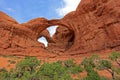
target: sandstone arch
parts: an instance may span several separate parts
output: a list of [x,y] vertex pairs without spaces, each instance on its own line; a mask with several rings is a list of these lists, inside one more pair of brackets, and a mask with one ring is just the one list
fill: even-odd
[[[74,33],[74,42],[72,46],[66,51],[63,51],[63,52],[73,55],[77,54],[86,53],[97,51],[106,50],[104,49],[115,50],[120,50],[120,4],[119,6],[120,0],[81,0],[81,2],[75,11],[69,13],[61,19],[56,19],[48,20],[45,18],[37,18],[22,24],[17,23],[17,22],[5,14],[4,13],[0,13],[0,15],[4,15],[4,17],[0,16],[0,49],[6,52],[10,52],[5,49],[10,49],[11,47],[15,49],[14,50],[22,49],[21,48],[26,51],[29,47],[30,49],[28,53],[32,51],[36,51],[37,54],[36,48],[36,46],[39,54],[40,49],[43,49],[45,51],[47,51],[42,43],[39,43],[37,42],[38,36],[39,38],[42,33],[42,31],[47,30],[45,29],[51,26],[58,25],[63,26],[69,29],[70,33],[71,31],[73,35]],[[50,39],[48,39],[51,44],[52,40],[55,44],[57,42],[53,40],[56,38],[52,38],[51,39],[48,34],[46,37],[50,38]],[[56,34],[53,36],[57,36]]]
[[[61,19],[51,19],[53,20],[49,20],[48,22],[50,26],[58,26],[57,30],[58,28],[58,30],[52,38],[54,41],[54,43],[49,43],[48,45],[48,49],[49,47],[52,52],[54,52],[54,50],[58,52],[60,51],[65,52],[69,50],[73,45],[74,44],[75,34],[74,35],[75,31],[72,26],[67,23],[66,23]],[[57,37],[56,34],[60,34],[59,37],[60,38],[55,38]],[[53,48],[53,51],[52,50]]]
[[[1,21],[0,26],[2,31],[0,31],[6,34],[5,38],[7,39],[4,39],[4,37],[2,37],[0,42],[3,42],[0,45],[4,45],[0,47],[6,49],[7,52],[7,49],[14,48],[18,49],[19,48],[23,49],[24,47],[24,49],[27,48],[40,46],[38,47],[41,48],[39,47],[44,48],[44,45],[43,44],[38,42],[37,40],[38,38],[43,36],[47,39],[48,43],[54,43],[56,42],[52,39],[54,38],[51,38],[49,32],[45,29],[51,26],[58,25],[64,26],[68,28],[71,32],[72,30],[72,28],[63,22],[59,19],[48,20],[44,18],[39,18],[33,19],[29,21],[26,23],[18,24],[17,22],[15,23],[16,22],[11,23],[13,19],[11,18],[12,19],[7,21],[9,22],[6,23],[7,19],[6,19],[8,17],[8,20],[9,18],[10,17],[5,14],[6,13],[1,13],[5,15],[5,18],[6,16],[5,20],[2,20],[1,18],[2,23]],[[0,34],[1,36],[5,34]]]

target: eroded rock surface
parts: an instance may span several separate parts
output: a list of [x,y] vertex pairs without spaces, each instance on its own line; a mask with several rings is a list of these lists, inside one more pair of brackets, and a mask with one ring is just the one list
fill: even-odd
[[[37,39],[42,36],[45,36],[47,39],[49,43],[51,40],[49,32],[46,30],[45,29],[47,28],[40,29],[38,28],[42,28],[41,26],[47,25],[47,19],[43,18],[38,18],[34,20],[29,21],[28,23],[18,24],[19,23],[4,13],[2,12],[0,12],[1,17],[0,20],[0,54],[7,55],[12,55],[10,54],[15,55],[31,55],[29,54],[35,55],[37,53],[41,53],[41,52],[45,53],[46,51],[45,52],[45,47],[43,43],[38,42]],[[37,21],[40,21],[38,24]]]
[[[65,23],[69,24],[69,26],[71,26],[74,32],[75,36],[74,44],[73,45],[69,51],[70,52],[72,52],[72,54],[78,53],[85,53],[97,51],[102,50],[107,48],[111,49],[120,46],[120,4],[120,0],[86,0],[82,0],[78,7],[75,11],[68,14],[62,19]],[[120,50],[119,47],[118,50]]]
[[74,41],[74,33],[67,28],[63,26],[58,26],[56,30],[56,32],[53,36],[52,39],[54,42],[55,43],[50,43],[48,44],[48,48],[54,53],[55,52],[59,53],[59,50],[61,52],[65,52],[66,51],[73,45]]
[[[111,49],[120,50],[120,0],[81,0],[81,3],[80,3],[75,11],[69,13],[61,19],[56,19],[48,20],[45,18],[39,18],[33,19],[25,23],[20,24],[12,18],[0,11],[0,54],[10,54],[21,55],[25,55],[42,56],[44,57],[49,55],[45,53],[53,53],[53,54],[57,53],[61,53],[73,55],[84,53],[87,53],[96,51],[100,51],[106,49]],[[52,38],[50,37],[49,32],[45,29],[51,26],[55,26],[56,25],[60,26],[58,27],[56,32]],[[46,37],[46,38],[48,42],[48,48],[44,48],[44,44],[38,42],[37,39],[42,36]]]

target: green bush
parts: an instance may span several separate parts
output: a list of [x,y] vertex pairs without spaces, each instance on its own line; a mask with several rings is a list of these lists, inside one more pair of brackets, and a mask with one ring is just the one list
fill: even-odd
[[[40,61],[35,57],[26,57],[26,58],[20,61],[16,64],[16,68],[10,71],[9,73],[10,73],[8,77],[11,79],[9,80],[30,80],[35,76],[36,72],[36,66],[37,68],[40,64]],[[38,80],[37,78],[36,80]]]
[[64,61],[64,64],[66,68],[67,69],[71,72],[69,73],[75,74],[79,73],[83,71],[83,67],[82,69],[81,64],[77,65],[76,65],[72,59]]
[[5,68],[1,68],[3,69],[0,69],[0,80],[4,80],[8,78],[9,74],[7,70]]
[[81,64],[83,65],[85,70],[88,72],[92,70],[93,70],[94,66],[95,68],[94,60],[91,58],[85,58],[82,62]]
[[[9,72],[5,69],[4,68],[0,69],[0,80],[75,80],[71,76],[71,74],[77,74],[79,76],[79,74],[77,73],[83,72],[81,71],[86,70],[87,72],[87,76],[82,80],[109,80],[105,78],[100,76],[97,72],[96,69],[96,64],[94,64],[94,60],[97,60],[98,58],[97,54],[92,56],[88,58],[85,58],[81,64],[77,65],[76,65],[72,59],[68,60],[63,62],[59,61],[51,63],[44,63],[40,64],[40,61],[35,57],[27,57],[24,59],[20,61],[16,64],[16,68],[15,69],[11,69]],[[107,68],[112,70],[112,66],[111,62],[110,62],[106,60],[99,60],[99,65],[102,66],[103,69]],[[77,78],[76,80],[81,80],[81,78],[80,76],[79,79]],[[119,74],[119,69],[118,72]]]
[[38,65],[39,67],[40,61],[35,57],[26,57],[25,59],[17,63],[16,68],[16,69],[24,71],[31,71],[29,72],[35,71],[35,69]]
[[111,60],[116,61],[118,57],[119,59],[120,57],[120,53],[118,52],[112,52],[109,57]]
[[81,64],[85,66],[83,67],[88,67],[89,66],[93,68],[96,66],[95,61],[98,60],[99,60],[99,56],[97,54],[93,54],[91,57],[87,58],[84,59]]
[[73,60],[71,59],[69,60],[64,61],[64,64],[67,68],[74,67],[76,66]]
[[101,78],[96,71],[92,70],[91,71],[90,73],[89,71],[87,77],[84,78],[84,80],[101,80]]
[[119,67],[116,71],[118,75],[119,74],[120,76],[120,69]]
[[61,62],[57,62],[53,63],[47,63],[43,64],[37,74],[39,74],[37,75],[41,77],[41,80],[72,80],[71,76],[70,78],[70,73],[67,68],[63,66]]
[[72,74],[76,74],[84,71],[83,70],[83,69],[79,63],[78,67],[77,65],[74,67],[73,67],[70,69]]
[[100,60],[99,64],[100,62],[100,66],[102,66],[104,68],[112,69],[112,63],[110,61],[106,60]]

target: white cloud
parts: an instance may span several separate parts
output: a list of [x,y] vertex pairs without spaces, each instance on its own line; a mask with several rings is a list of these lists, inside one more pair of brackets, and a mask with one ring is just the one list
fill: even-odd
[[7,8],[5,9],[11,12],[15,12],[15,10],[11,8]]
[[57,14],[58,12],[59,16],[63,16],[72,11],[76,10],[77,7],[81,0],[63,0],[64,4],[62,7],[57,9]]

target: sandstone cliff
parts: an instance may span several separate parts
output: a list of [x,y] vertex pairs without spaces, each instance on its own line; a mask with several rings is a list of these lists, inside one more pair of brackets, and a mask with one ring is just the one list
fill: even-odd
[[[62,53],[66,54],[73,55],[84,53],[86,53],[108,49],[113,50],[120,50],[120,0],[82,0],[81,2],[75,11],[69,13],[61,19],[56,19],[48,20],[44,18],[38,18],[31,20],[26,23],[19,24],[19,23],[9,16],[2,12],[0,12],[0,54],[5,54],[24,55],[43,56],[50,56],[46,53],[54,53],[52,54],[59,53],[57,54]],[[58,27],[56,32],[52,38],[50,37],[49,32],[45,29],[47,28],[54,25],[58,25],[60,27]],[[37,41],[37,39],[42,36],[46,37],[46,38],[48,42],[48,46],[49,47],[45,48],[44,44],[41,43]]]

